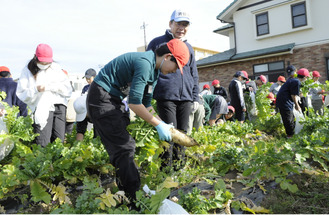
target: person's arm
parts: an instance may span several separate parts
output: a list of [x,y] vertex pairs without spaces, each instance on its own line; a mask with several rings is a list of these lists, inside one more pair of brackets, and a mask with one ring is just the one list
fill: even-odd
[[153,116],[153,115],[155,112],[152,106],[151,106],[147,108],[142,104],[129,104],[129,108],[137,115],[150,124],[154,126],[156,126],[160,124],[161,120],[157,115]]
[[210,126],[214,126],[216,121],[216,119],[209,119],[209,124]]
[[241,82],[240,84],[237,80],[236,83],[236,91],[237,91],[240,102],[241,108],[242,106],[242,111],[245,112],[246,112],[246,108],[244,99],[242,87]]
[[291,97],[295,105],[295,109],[298,111],[301,111],[301,109],[298,103],[297,95],[291,95]]
[[152,125],[156,128],[159,135],[160,140],[169,141],[171,141],[172,140],[171,133],[170,129],[174,127],[173,125],[167,124],[162,121],[161,120],[156,114],[154,117],[153,113],[155,113],[155,112],[152,106],[151,106],[147,108],[142,104],[129,104],[130,109],[147,122]]
[[34,78],[33,78],[31,73],[26,66],[22,71],[19,79],[18,82],[16,94],[20,100],[29,105],[33,103],[36,97],[36,95],[38,92]]

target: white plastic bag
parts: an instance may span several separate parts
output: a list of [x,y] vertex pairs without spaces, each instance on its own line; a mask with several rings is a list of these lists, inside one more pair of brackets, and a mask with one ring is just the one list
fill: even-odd
[[[161,206],[159,209],[159,213],[157,214],[189,214],[182,206],[168,199],[164,199]],[[156,193],[154,190],[150,190],[148,186],[146,185],[144,185],[143,190],[150,195],[154,195]]]
[[300,122],[302,120],[304,120],[304,116],[302,112],[298,111],[294,108],[293,111],[296,121],[294,122],[296,123],[295,126],[295,134],[297,134],[302,130],[303,126]]
[[12,150],[13,149],[15,144],[14,145],[14,141],[8,138],[7,138],[1,143],[0,144],[0,161],[4,159],[7,155],[9,155]]

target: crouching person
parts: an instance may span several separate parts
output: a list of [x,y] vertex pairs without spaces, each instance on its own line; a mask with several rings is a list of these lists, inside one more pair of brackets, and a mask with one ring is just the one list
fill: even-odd
[[223,97],[219,95],[206,95],[204,96],[203,97],[204,101],[205,117],[205,123],[210,125],[211,126],[217,125],[216,124],[216,120],[222,116],[224,114],[228,114],[228,105],[224,97]]

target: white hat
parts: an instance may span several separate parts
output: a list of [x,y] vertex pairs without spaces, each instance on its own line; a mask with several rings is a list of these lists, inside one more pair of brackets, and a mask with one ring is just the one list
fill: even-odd
[[85,95],[83,95],[79,97],[75,100],[73,105],[76,113],[76,121],[79,122],[83,121],[86,117],[87,112],[86,103],[86,98],[87,96]]
[[170,21],[175,20],[173,21],[178,22],[185,21],[190,22],[190,18],[189,14],[185,11],[178,9],[180,10],[176,10],[172,13]]

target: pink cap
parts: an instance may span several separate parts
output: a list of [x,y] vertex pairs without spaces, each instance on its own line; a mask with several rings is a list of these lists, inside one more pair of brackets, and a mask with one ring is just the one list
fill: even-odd
[[259,78],[264,85],[265,83],[266,85],[267,79],[264,75],[260,75]]
[[312,74],[313,77],[321,77],[320,73],[317,71],[313,71]]
[[304,68],[302,68],[298,70],[297,74],[302,76],[309,77],[310,77],[308,69]]
[[275,100],[275,97],[273,93],[271,92],[267,95],[267,99],[268,98],[273,101]]
[[219,80],[215,80],[217,79],[213,80],[212,85],[213,86],[214,86],[220,83]]
[[40,62],[53,62],[52,56],[53,58],[53,53],[52,49],[49,45],[45,44],[39,44],[37,47],[36,52],[35,54]]
[[249,79],[248,74],[247,72],[242,70],[241,72],[243,73],[246,79]]
[[235,108],[232,106],[228,106],[229,111],[230,110],[234,113],[235,112]]
[[203,87],[203,89],[207,89],[205,88],[210,89],[210,86],[207,84],[206,83]]

